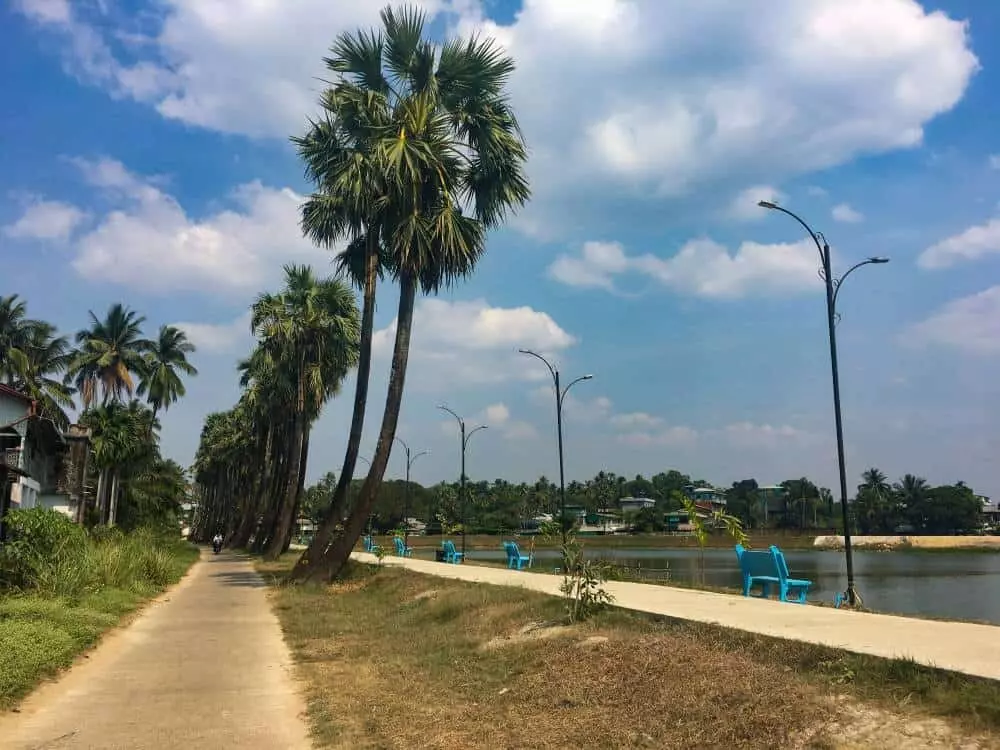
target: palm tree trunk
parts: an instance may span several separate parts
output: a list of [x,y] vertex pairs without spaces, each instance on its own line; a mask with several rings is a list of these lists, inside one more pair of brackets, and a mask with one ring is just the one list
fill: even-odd
[[110,527],[115,525],[115,520],[117,511],[119,483],[118,470],[113,472],[111,480],[111,488],[108,506],[108,512],[107,525]]
[[349,492],[359,454],[363,431],[369,387],[378,265],[378,234],[371,230],[368,235],[369,244],[366,262],[359,355],[353,411],[348,443],[342,468],[331,504],[326,511],[313,539],[307,549],[299,559],[291,575],[292,580],[302,580],[316,576],[322,577],[324,556],[337,527],[342,521],[349,497]]
[[311,428],[307,423],[304,432],[297,490],[293,513],[293,524],[285,538],[282,548],[282,553],[288,552],[291,543],[294,530],[294,526],[298,519],[304,490],[309,450]]
[[263,461],[260,474],[247,498],[246,507],[240,525],[229,546],[240,549],[247,546],[255,528],[263,506],[263,500],[270,482],[269,473],[271,468],[273,428],[268,425],[263,450]]
[[292,427],[292,444],[289,449],[290,460],[288,464],[285,490],[279,508],[274,529],[264,556],[265,560],[274,560],[279,557],[285,544],[286,537],[290,535],[294,521],[294,513],[297,500],[306,424],[305,415],[305,380],[306,376],[304,362],[299,360],[296,406]]
[[416,281],[411,275],[403,275],[400,279],[400,293],[397,326],[390,377],[382,423],[370,471],[362,487],[356,505],[346,523],[343,534],[336,539],[325,556],[321,570],[326,580],[331,580],[338,575],[346,563],[363,530],[374,503],[385,472],[395,436],[404,390],[416,292]]

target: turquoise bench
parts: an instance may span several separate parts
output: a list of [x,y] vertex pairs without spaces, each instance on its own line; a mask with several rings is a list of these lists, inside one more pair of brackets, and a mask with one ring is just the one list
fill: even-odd
[[374,544],[372,536],[367,535],[363,537],[363,543],[364,551],[371,554],[377,554],[380,549],[379,545]]
[[444,554],[444,562],[452,564],[457,564],[463,562],[465,553],[457,551],[454,542],[450,540],[446,540],[442,542],[442,547]]
[[532,562],[531,556],[524,556],[520,551],[517,542],[503,542],[507,558],[507,568],[512,569],[520,570],[526,567],[530,567]]
[[403,537],[395,536],[394,541],[396,555],[402,557],[408,557],[412,556],[412,548],[405,545]]
[[813,583],[808,580],[791,578],[783,553],[773,544],[767,551],[748,550],[739,544],[735,547],[743,580],[743,595],[749,597],[754,586],[759,585],[761,589],[760,594],[753,595],[769,599],[772,585],[777,588],[779,601],[805,604],[808,590]]

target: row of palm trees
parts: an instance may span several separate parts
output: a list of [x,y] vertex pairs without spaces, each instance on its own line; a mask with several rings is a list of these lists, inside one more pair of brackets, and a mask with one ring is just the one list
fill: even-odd
[[310,430],[326,402],[339,393],[344,378],[357,365],[360,330],[359,313],[352,288],[340,279],[318,279],[308,266],[286,266],[284,288],[278,293],[262,294],[251,307],[251,325],[258,342],[248,358],[239,364],[243,394],[232,410],[207,416],[195,460],[195,478],[202,495],[193,533],[195,538],[204,541],[221,532],[231,546],[248,547],[272,559],[288,548],[301,501],[309,446]]
[[114,523],[118,515],[119,502],[134,481],[156,482],[155,477],[168,476],[170,484],[177,485],[179,466],[161,459],[158,443],[158,414],[185,395],[184,378],[198,373],[187,357],[195,350],[183,331],[171,325],[161,326],[155,339],[147,339],[142,332],[145,318],[120,303],[113,304],[102,318],[91,311],[89,325],[76,333],[73,343],[50,323],[29,317],[26,302],[17,295],[0,297],[0,381],[30,397],[37,405],[37,418],[50,420],[63,431],[71,424],[70,412],[77,410],[76,397],[80,399],[79,423],[91,429],[93,440],[92,468],[97,472],[96,494],[82,502],[77,515],[81,522]]
[[[416,294],[432,294],[469,276],[484,253],[487,231],[501,225],[509,211],[526,202],[530,191],[524,172],[526,150],[506,90],[515,63],[489,38],[474,37],[436,45],[425,39],[426,16],[416,8],[386,8],[381,12],[381,28],[346,33],[337,38],[325,62],[333,80],[320,97],[321,113],[294,142],[314,188],[301,210],[303,232],[319,246],[344,249],[338,256],[340,274],[362,291],[354,404],[347,447],[333,499],[311,544],[294,569],[295,579],[330,579],[340,572],[364,527],[382,481],[394,441],[404,390]],[[379,285],[387,276],[398,285],[396,330],[386,401],[368,474],[348,514],[348,492],[356,467],[367,407],[376,299]],[[276,437],[258,434],[243,442],[228,469],[264,467],[243,482],[272,481],[263,475],[302,460],[301,455],[272,458]],[[211,503],[211,514],[260,521],[253,508],[236,496],[227,504]],[[302,423],[278,407],[288,436],[296,443]],[[199,471],[219,470],[214,451],[205,449]],[[218,479],[205,487],[207,492],[230,492]],[[295,403],[297,413],[302,402],[297,391],[283,405]],[[281,519],[291,506],[286,498],[276,512]],[[272,555],[279,539],[268,543]]]

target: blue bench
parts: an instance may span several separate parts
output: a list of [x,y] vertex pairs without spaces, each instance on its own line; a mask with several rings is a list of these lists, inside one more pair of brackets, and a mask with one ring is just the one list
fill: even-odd
[[465,553],[457,551],[454,542],[450,540],[446,540],[442,542],[442,546],[444,554],[444,562],[452,564],[457,564],[463,562]]
[[532,562],[531,556],[524,556],[520,551],[516,542],[511,541],[503,543],[507,558],[507,568],[512,569],[520,570],[526,567],[530,567]]
[[752,596],[751,591],[755,585],[760,585],[761,593],[755,596],[769,599],[772,585],[777,587],[780,602],[806,603],[806,596],[812,581],[791,578],[783,553],[773,544],[767,551],[748,550],[739,544],[735,547],[743,580],[743,596]]
[[376,554],[380,549],[380,547],[374,543],[372,536],[367,535],[363,537],[363,543],[364,551],[371,554]]
[[402,557],[410,557],[412,554],[412,548],[405,545],[403,537],[395,536],[394,541],[396,555]]

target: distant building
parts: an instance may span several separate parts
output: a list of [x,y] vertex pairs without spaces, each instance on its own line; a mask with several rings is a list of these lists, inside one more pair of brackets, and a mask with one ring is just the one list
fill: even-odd
[[712,511],[717,510],[724,510],[727,504],[726,490],[713,487],[696,487],[692,485],[688,485],[684,489],[685,494],[701,509]]
[[624,513],[637,512],[646,509],[654,508],[656,504],[655,499],[645,498],[624,497],[619,502],[621,511]]

